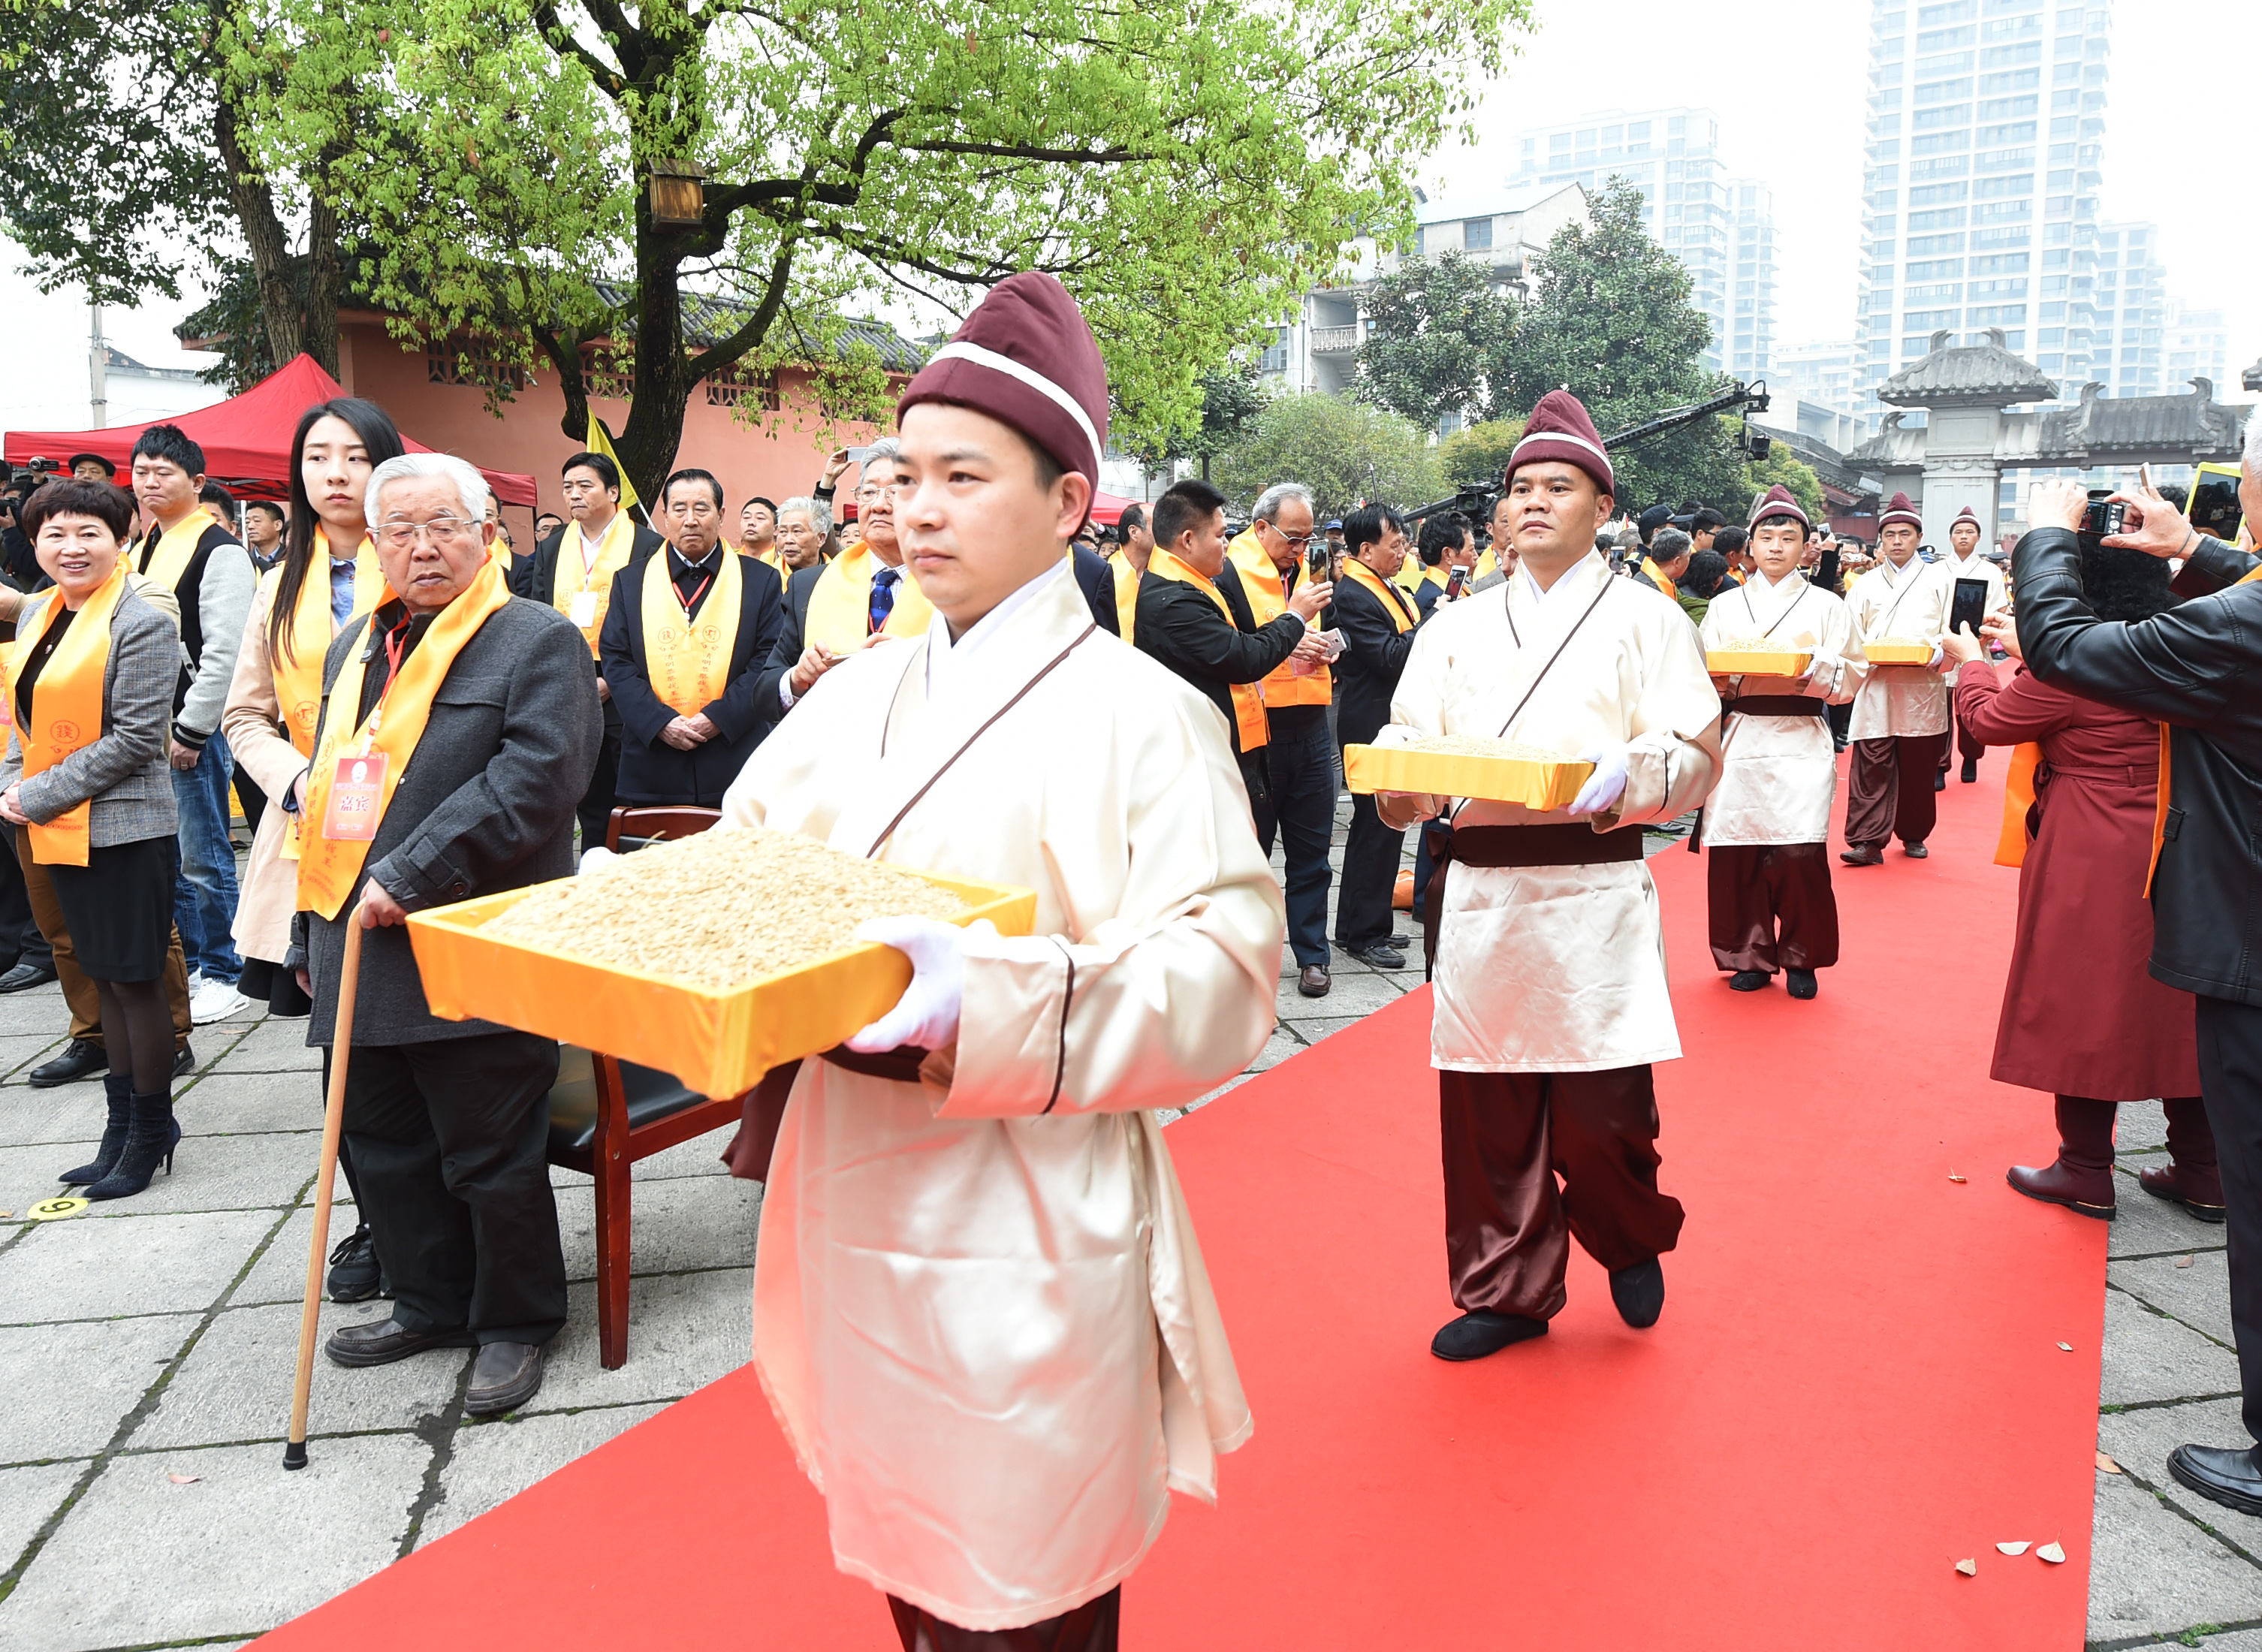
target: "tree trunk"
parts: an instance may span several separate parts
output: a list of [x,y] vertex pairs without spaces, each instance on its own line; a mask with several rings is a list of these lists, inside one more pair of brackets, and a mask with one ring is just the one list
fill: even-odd
[[[277,369],[287,363],[306,348],[303,319],[291,275],[288,238],[276,212],[268,180],[253,167],[241,145],[236,113],[224,92],[217,100],[214,136],[235,210],[251,255],[270,354]],[[329,370],[335,367],[335,312],[333,307]]]
[[649,206],[640,200],[637,212],[638,283],[637,344],[630,414],[616,442],[619,460],[647,506],[657,506],[662,484],[674,467],[691,389],[684,343],[677,255],[649,222]]
[[307,243],[307,291],[303,318],[304,349],[335,377],[339,374],[338,307],[344,277],[338,254],[338,215],[327,193],[327,182],[338,157],[335,152],[323,154],[318,172],[319,186],[310,192]]

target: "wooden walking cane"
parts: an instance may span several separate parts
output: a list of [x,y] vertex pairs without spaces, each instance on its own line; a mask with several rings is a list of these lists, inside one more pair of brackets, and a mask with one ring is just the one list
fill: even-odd
[[284,1462],[286,1471],[307,1466],[306,1441],[310,1392],[324,1263],[328,1248],[335,1172],[341,1141],[344,1094],[356,1004],[364,922],[359,903],[351,909],[345,939],[316,1189],[313,1225],[310,1239],[290,1427]]

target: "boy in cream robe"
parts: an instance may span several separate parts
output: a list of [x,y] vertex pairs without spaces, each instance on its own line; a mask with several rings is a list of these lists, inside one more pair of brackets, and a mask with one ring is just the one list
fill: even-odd
[[1750,535],[1756,571],[1741,587],[1725,587],[1711,604],[1699,630],[1708,654],[1739,643],[1812,655],[1807,672],[1796,679],[1714,675],[1724,699],[1721,781],[1704,812],[1702,842],[1710,855],[1708,886],[1711,946],[1717,963],[1737,991],[1760,990],[1781,966],[1792,998],[1812,999],[1819,989],[1814,972],[1839,959],[1839,927],[1826,846],[1836,776],[1834,743],[1825,716],[1827,706],[1851,701],[1867,669],[1843,600],[1808,582],[1798,571],[1812,522],[1796,499],[1779,485],[1754,503]]
[[[2007,585],[2001,569],[1979,554],[1984,528],[1973,508],[1967,503],[1949,525],[1949,554],[1935,564],[1944,579],[1951,614],[1956,582],[1972,579],[1985,584],[1985,613],[1991,616],[2008,607]],[[1957,715],[1955,719],[1955,748],[1962,756],[1961,781],[1967,784],[1977,782],[1977,765],[1985,750]],[[1950,753],[1945,742],[1938,759],[1938,768],[1944,772],[1949,765]]]
[[1897,494],[1880,517],[1880,560],[1856,579],[1847,598],[1856,637],[1864,644],[1884,638],[1927,643],[1933,650],[1929,664],[1870,665],[1857,693],[1848,726],[1851,751],[1844,863],[1853,866],[1881,866],[1884,842],[1897,834],[1911,858],[1927,858],[1927,841],[1936,821],[1936,778],[1949,738],[1949,699],[1940,640],[1945,630],[1950,588],[1936,564],[1927,564],[1917,555],[1922,520],[1905,494]]
[[1075,303],[1052,277],[1025,273],[999,284],[904,392],[897,522],[907,560],[937,613],[921,637],[856,653],[827,673],[748,763],[724,801],[726,822],[800,832],[858,855],[1038,891],[1033,934],[1012,939],[915,918],[866,926],[865,935],[903,949],[917,972],[898,1008],[841,1049],[801,1065],[769,1162],[754,1284],[755,1364],[800,1462],[825,1497],[836,1564],[887,1591],[904,1647],[1012,1646],[1113,1648],[1122,1582],[1161,1531],[1171,1488],[1214,1498],[1214,1455],[1245,1440],[1251,1426],[1169,1153],[1149,1110],[1186,1103],[1244,1067],[1270,1034],[1285,923],[1281,895],[1258,849],[1223,718],[1199,693],[1095,625],[1064,555],[1094,489],[1108,408],[1103,366]]
[[1512,804],[1384,794],[1376,798],[1384,822],[1400,827],[1449,811],[1454,827],[1434,965],[1432,1065],[1439,1070],[1449,1270],[1460,1317],[1438,1331],[1431,1352],[1446,1360],[1473,1360],[1543,1332],[1562,1305],[1569,1231],[1610,1271],[1613,1300],[1628,1325],[1652,1325],[1663,1307],[1661,1253],[1675,1246],[1682,1208],[1658,1189],[1653,1063],[1680,1055],[1665,970],[1657,894],[1642,861],[1641,822],[1670,819],[1703,802],[1718,773],[1718,703],[1687,614],[1664,593],[1613,576],[1593,544],[1613,509],[1614,473],[1588,415],[1567,391],[1543,397],[1509,463],[1508,516],[1519,567],[1502,586],[1435,614],[1413,646],[1378,745],[1440,734],[1501,737],[1594,761],[1596,772],[1565,814],[1540,815]]

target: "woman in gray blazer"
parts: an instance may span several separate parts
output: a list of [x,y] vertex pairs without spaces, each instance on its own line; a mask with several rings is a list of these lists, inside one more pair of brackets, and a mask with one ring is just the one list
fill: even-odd
[[[169,1172],[180,1131],[171,1109],[172,1023],[162,981],[171,930],[176,822],[166,745],[183,654],[174,624],[132,589],[121,559],[132,508],[125,494],[109,485],[61,479],[39,488],[24,507],[21,525],[54,588],[25,603],[5,678],[11,738],[0,774],[0,818],[17,829],[18,853],[46,871],[82,968],[97,985],[108,1059],[108,1122],[96,1160],[61,1176],[97,1200],[143,1191],[162,1160]],[[90,614],[108,627],[90,639],[77,622]]]

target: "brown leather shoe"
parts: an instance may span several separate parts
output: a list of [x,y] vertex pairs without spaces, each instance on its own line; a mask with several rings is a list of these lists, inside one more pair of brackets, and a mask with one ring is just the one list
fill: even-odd
[[473,1345],[473,1338],[466,1332],[417,1332],[403,1328],[390,1318],[339,1327],[324,1341],[325,1355],[335,1364],[353,1368],[389,1364],[430,1348],[464,1348]]
[[1849,866],[1880,866],[1884,863],[1882,846],[1875,844],[1851,845],[1841,854],[1841,860]]
[[2218,1169],[2214,1167],[2192,1167],[2171,1162],[2168,1166],[2140,1172],[2139,1185],[2149,1194],[2179,1205],[2199,1220],[2216,1224],[2225,1223],[2227,1214]]
[[1324,966],[1304,966],[1300,973],[1298,989],[1301,995],[1311,998],[1322,997],[1328,994],[1331,986],[1330,973]]
[[2062,1160],[2041,1167],[2013,1167],[2006,1175],[2011,1188],[2028,1197],[2061,1205],[2093,1218],[2108,1221],[2114,1219],[2115,1209],[2112,1174],[2109,1170],[2084,1171],[2067,1167]]
[[503,1415],[533,1399],[542,1385],[544,1350],[543,1346],[493,1341],[480,1347],[466,1391],[463,1408],[469,1416]]

